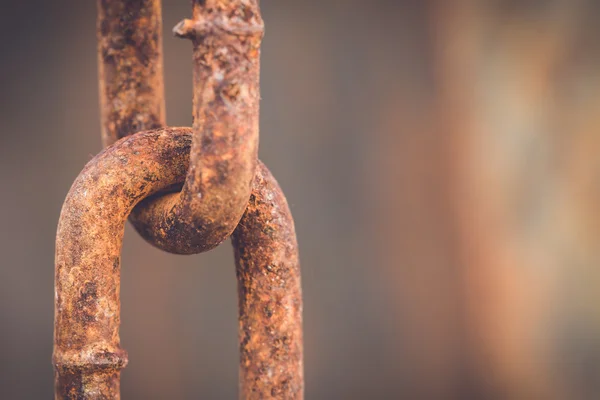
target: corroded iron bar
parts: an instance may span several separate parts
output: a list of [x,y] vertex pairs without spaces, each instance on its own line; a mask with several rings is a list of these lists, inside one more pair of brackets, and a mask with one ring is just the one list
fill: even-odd
[[189,127],[144,132],[121,141],[102,152],[89,162],[72,185],[63,206],[57,230],[55,267],[55,328],[54,333],[55,399],[119,399],[119,372],[127,363],[127,355],[120,347],[119,335],[120,313],[120,255],[125,222],[131,210],[143,198],[181,183],[187,171],[191,139]]
[[[125,222],[129,213],[139,201],[147,196],[172,190],[182,184],[189,166],[189,153],[192,140],[190,128],[167,128],[141,133],[123,140],[103,151],[88,163],[74,183],[64,203],[57,231],[55,271],[55,324],[53,361],[55,369],[55,399],[119,399],[120,370],[127,364],[126,352],[121,349],[119,337],[120,313],[120,254]],[[239,293],[241,365],[240,369],[241,397],[249,399],[274,397],[278,398],[301,399],[303,391],[302,347],[302,303],[297,249],[293,221],[285,200],[276,182],[264,165],[259,164],[249,205],[240,224],[234,234]]]
[[302,301],[300,271],[294,223],[285,198],[275,179],[263,164],[259,163],[254,183],[254,188],[246,211],[232,237],[236,260],[239,298],[240,382],[240,398],[248,400],[273,398],[298,400],[303,398],[303,349],[302,326]]
[[193,1],[193,20],[184,20],[174,28],[175,34],[192,40],[194,66],[193,129],[194,133],[191,152],[190,169],[181,192],[152,198],[145,201],[132,212],[130,220],[141,235],[152,244],[168,252],[183,254],[192,254],[206,251],[215,247],[231,235],[246,208],[256,167],[258,146],[259,100],[259,62],[263,25],[256,0],[231,0],[227,1]]
[[98,59],[101,121],[103,143],[106,147],[121,138],[138,132],[166,126],[163,73],[161,0],[97,0],[98,15],[97,22]]

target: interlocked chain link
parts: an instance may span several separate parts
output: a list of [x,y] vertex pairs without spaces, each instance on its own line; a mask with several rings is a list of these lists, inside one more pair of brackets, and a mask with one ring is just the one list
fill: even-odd
[[98,41],[103,142],[108,147],[90,161],[76,179],[67,196],[59,220],[56,244],[54,361],[55,371],[55,399],[120,399],[120,371],[127,363],[127,354],[120,346],[120,257],[125,221],[129,218],[138,232],[154,246],[173,253],[194,254],[213,249],[231,235],[235,255],[239,302],[240,377],[240,399],[303,399],[302,302],[297,245],[293,221],[284,195],[268,169],[257,159],[259,103],[259,59],[263,26],[257,0],[193,0],[193,19],[183,21],[175,27],[174,34],[192,40],[194,68],[193,128],[166,128],[162,64],[161,5],[159,0],[98,0]]

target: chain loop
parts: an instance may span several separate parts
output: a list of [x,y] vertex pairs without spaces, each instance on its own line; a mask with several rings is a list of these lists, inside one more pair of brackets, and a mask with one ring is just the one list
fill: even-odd
[[[139,133],[116,143],[92,159],[76,179],[65,200],[59,221],[56,244],[55,323],[53,360],[56,373],[55,398],[60,399],[119,399],[119,372],[127,363],[127,354],[120,346],[119,334],[120,316],[120,257],[125,222],[129,213],[141,199],[180,183],[188,170],[191,133],[189,128],[169,128]],[[299,263],[293,221],[283,194],[266,166],[259,164],[249,205],[233,236],[239,290],[240,385],[243,399],[275,398],[301,399],[303,395],[302,345],[302,304]]]

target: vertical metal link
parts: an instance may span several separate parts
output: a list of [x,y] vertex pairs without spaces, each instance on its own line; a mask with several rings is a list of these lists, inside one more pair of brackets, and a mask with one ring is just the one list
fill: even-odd
[[183,254],[199,253],[214,248],[230,236],[244,212],[249,198],[257,160],[259,131],[259,104],[260,46],[263,33],[263,23],[256,0],[193,0],[193,19],[182,20],[173,30],[177,36],[191,39],[193,46],[193,127],[194,136],[190,158],[190,169],[181,192],[146,201],[132,213],[131,220],[140,235],[155,246],[169,252]]
[[[180,254],[196,254],[216,247],[230,236],[243,214],[250,194],[257,158],[258,145],[260,44],[263,30],[263,24],[256,0],[238,0],[218,1],[192,1],[194,20],[183,20],[174,30],[175,34],[193,40],[194,77],[193,128],[194,134],[190,166],[182,191],[146,200],[132,212],[130,220],[140,235],[153,245],[165,251]],[[98,0],[98,25],[101,110],[105,145],[142,130],[165,126],[161,39],[160,2],[131,0],[113,1]]]

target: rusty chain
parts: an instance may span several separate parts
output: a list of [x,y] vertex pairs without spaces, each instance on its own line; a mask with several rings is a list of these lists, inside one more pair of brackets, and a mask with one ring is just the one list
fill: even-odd
[[[193,44],[193,94],[193,134],[190,168],[181,192],[170,194],[147,200],[133,211],[131,220],[138,232],[153,245],[170,252],[184,254],[198,253],[215,247],[231,235],[245,210],[249,197],[256,164],[258,146],[259,50],[263,27],[256,1],[231,0],[221,1],[193,1],[193,20],[184,20],[173,30],[177,36],[190,38]],[[132,127],[148,129],[164,126],[164,101],[155,99],[137,102],[137,97],[144,99],[151,95],[156,97],[164,92],[160,65],[162,61],[160,37],[160,7],[159,1],[129,1],[99,1],[99,55],[104,141],[110,143],[135,132]]]
[[177,36],[189,38],[193,44],[194,76],[193,128],[166,128],[162,68],[161,5],[159,0],[98,1],[98,27],[101,112],[104,145],[109,146],[89,162],[71,187],[61,211],[56,243],[54,363],[55,369],[55,399],[120,399],[120,371],[127,363],[127,354],[120,346],[120,256],[125,221],[129,218],[138,232],[153,245],[172,253],[191,254],[210,250],[231,235],[235,255],[239,302],[240,377],[240,399],[303,399],[302,320],[302,301],[297,247],[293,221],[284,196],[270,172],[258,159],[259,48],[263,30],[257,0],[193,0],[193,20],[184,20],[173,29]]

